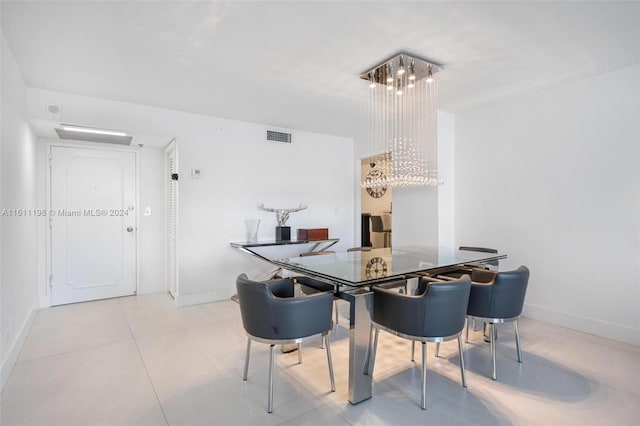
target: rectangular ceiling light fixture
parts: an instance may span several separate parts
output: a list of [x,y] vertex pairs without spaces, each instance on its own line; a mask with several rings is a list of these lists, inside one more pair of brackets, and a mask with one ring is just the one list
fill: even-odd
[[126,132],[94,128],[74,125],[62,124],[60,128],[56,128],[55,130],[60,139],[75,140],[94,142],[107,143],[122,145],[130,145],[134,137],[127,135]]

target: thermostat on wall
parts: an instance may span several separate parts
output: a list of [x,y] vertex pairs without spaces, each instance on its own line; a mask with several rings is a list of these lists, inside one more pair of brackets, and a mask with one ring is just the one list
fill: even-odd
[[200,169],[192,169],[191,172],[191,177],[194,178],[201,178],[202,174]]

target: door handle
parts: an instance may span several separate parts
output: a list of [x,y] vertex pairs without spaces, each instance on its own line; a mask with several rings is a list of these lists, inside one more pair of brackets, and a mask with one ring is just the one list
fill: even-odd
[[127,232],[132,232],[137,228],[130,226],[126,228]]

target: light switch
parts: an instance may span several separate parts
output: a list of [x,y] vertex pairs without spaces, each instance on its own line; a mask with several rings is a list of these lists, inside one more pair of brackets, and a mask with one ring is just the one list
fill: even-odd
[[192,169],[191,172],[191,177],[194,178],[201,178],[202,174],[200,169]]
[[144,215],[147,216],[151,216],[151,208],[152,207],[148,206],[146,207],[145,208]]

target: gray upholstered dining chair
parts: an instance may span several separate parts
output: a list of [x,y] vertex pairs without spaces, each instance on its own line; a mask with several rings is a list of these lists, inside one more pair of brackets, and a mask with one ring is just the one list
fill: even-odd
[[237,291],[243,325],[248,337],[244,370],[243,381],[247,379],[252,340],[270,345],[269,377],[268,384],[268,413],[273,412],[273,380],[274,346],[281,344],[300,344],[306,338],[321,334],[325,342],[332,391],[335,391],[335,386],[329,340],[326,336],[332,327],[332,304],[333,296],[331,292],[320,292],[302,297],[294,297],[294,281],[289,278],[260,282],[250,280],[245,274],[241,274],[236,281]]
[[[466,274],[470,275],[472,282],[487,283],[492,281],[499,266],[499,260],[495,260],[481,265],[466,265],[457,270],[446,273],[445,275],[440,277],[448,279],[453,278],[457,278]],[[498,249],[474,246],[460,246],[459,251],[473,251],[494,254],[498,254]],[[488,334],[489,330],[489,326],[486,322],[484,325],[484,338],[485,342],[490,342]],[[494,339],[497,339],[497,329],[494,327]],[[473,330],[476,331],[476,321],[473,319]],[[436,357],[438,354],[438,347],[436,351]]]
[[[301,287],[301,291],[306,294],[316,293],[319,289],[324,289],[321,291],[333,291],[333,286],[326,284],[314,279],[306,277],[299,277],[303,279],[296,279],[296,281],[307,287]],[[319,256],[325,255],[336,254],[336,251],[326,250],[324,251],[316,251],[300,253],[300,257]],[[338,325],[339,324],[339,320],[338,303],[336,298],[335,303],[335,324]]]
[[[460,246],[459,249],[461,251],[472,251],[488,253],[493,254],[498,254],[498,250],[497,249],[482,247],[464,246]],[[493,261],[488,262],[485,264],[495,268],[493,269],[497,269],[499,265],[499,260],[495,260]]]
[[492,363],[491,378],[496,381],[496,365],[495,342],[496,336],[495,329],[496,324],[508,322],[513,322],[515,334],[518,362],[522,363],[522,358],[518,326],[518,319],[522,311],[530,273],[526,266],[521,266],[515,270],[494,273],[493,278],[490,282],[484,283],[472,282],[467,313],[467,322],[466,341],[468,342],[469,327],[472,320],[478,320],[489,324],[490,328],[489,337]]
[[466,382],[461,335],[464,325],[470,290],[471,282],[468,276],[464,276],[454,281],[441,281],[426,277],[421,277],[421,283],[426,284],[421,286],[422,293],[414,296],[399,293],[391,289],[376,286],[372,286],[373,296],[373,318],[370,332],[376,331],[373,340],[373,347],[370,351],[369,372],[373,375],[379,333],[381,329],[403,338],[421,342],[422,346],[421,401],[421,408],[426,410],[426,366],[427,342],[440,342],[454,339],[458,340],[462,385],[466,388]]
[[[335,288],[334,286],[309,277],[303,276],[293,276],[294,282],[300,285],[300,292],[306,295],[314,294],[320,292],[328,292],[335,293]],[[338,299],[334,297],[335,325],[337,326],[339,322]],[[324,338],[321,343],[321,347],[324,347]],[[318,251],[313,253],[319,253]]]

